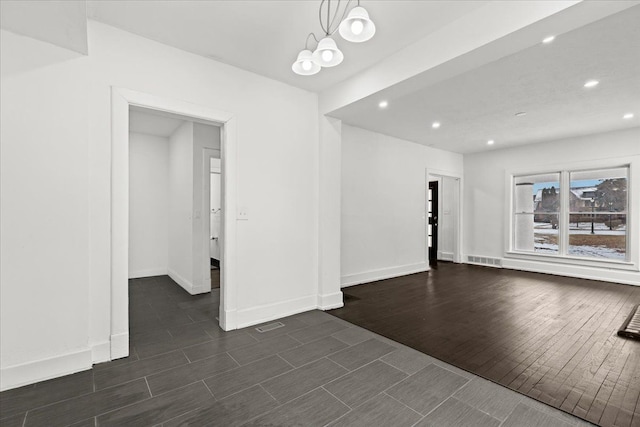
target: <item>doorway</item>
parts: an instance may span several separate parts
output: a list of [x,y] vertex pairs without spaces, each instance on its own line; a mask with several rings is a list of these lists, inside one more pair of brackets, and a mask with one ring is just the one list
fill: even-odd
[[457,263],[462,263],[462,222],[463,202],[461,197],[463,180],[461,173],[441,170],[427,169],[425,179],[425,244],[427,261],[431,267],[436,267],[439,260]]
[[207,154],[204,158],[209,160],[209,184],[210,182],[209,196],[209,244],[210,287],[212,290],[220,288],[221,258],[221,223],[222,215],[221,192],[221,161],[218,154],[213,150],[206,150]]
[[[112,87],[111,185],[111,235],[110,259],[111,271],[110,290],[111,298],[110,323],[110,360],[129,356],[128,274],[129,270],[129,110],[131,106],[149,109],[160,113],[175,114],[195,120],[220,125],[221,142],[220,151],[222,169],[226,172],[221,180],[221,203],[222,207],[221,228],[221,260],[225,266],[220,278],[220,296],[219,319],[220,327],[224,330],[237,329],[236,314],[237,309],[234,262],[224,262],[234,253],[236,230],[235,221],[224,219],[236,217],[236,120],[233,114],[191,103],[152,95],[126,89]],[[201,250],[207,262],[200,271],[206,270],[209,277],[209,251]],[[209,236],[202,233],[205,244],[199,247],[208,249]],[[193,211],[193,216],[201,216],[202,210]],[[202,197],[209,206],[209,197]],[[209,183],[209,176],[204,181]]]
[[427,204],[428,222],[427,227],[428,255],[429,265],[432,267],[437,267],[438,255],[438,227],[439,203],[438,181],[429,181],[428,185]]

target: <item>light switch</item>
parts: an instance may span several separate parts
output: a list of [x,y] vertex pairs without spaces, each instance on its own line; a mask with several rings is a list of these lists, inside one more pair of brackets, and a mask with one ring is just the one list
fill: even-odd
[[246,207],[240,207],[238,210],[237,219],[240,220],[248,220],[249,215],[248,208]]

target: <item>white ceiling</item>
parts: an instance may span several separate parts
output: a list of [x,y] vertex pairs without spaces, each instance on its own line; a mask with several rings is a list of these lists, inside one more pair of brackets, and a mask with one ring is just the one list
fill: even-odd
[[[447,80],[406,93],[406,85],[397,85],[331,113],[346,123],[404,139],[455,152],[466,153],[574,136],[640,126],[640,5],[558,36],[554,42],[547,45],[539,44]],[[587,90],[582,86],[588,79],[596,79],[601,82],[597,87]],[[388,99],[390,107],[381,111],[377,105],[381,99]],[[635,119],[623,121],[622,116],[628,112],[635,112]],[[433,121],[441,122],[441,127],[436,130],[431,127]],[[491,138],[497,142],[489,148],[485,142]],[[520,111],[528,113],[523,117],[514,117]]]
[[321,91],[358,73],[453,21],[489,2],[483,0],[453,1],[362,0],[361,5],[367,9],[377,28],[376,36],[368,42],[355,44],[343,41],[337,33],[335,38],[346,59],[337,67],[324,69],[315,76],[298,76],[292,72],[291,66],[299,51],[304,48],[305,40],[309,32],[321,33],[318,17],[319,0],[285,0],[277,1],[255,0],[198,1],[116,0],[89,0],[86,4],[90,18],[172,46],[226,63],[311,91]]
[[183,124],[186,120],[180,117],[166,113],[155,112],[152,110],[135,108],[131,108],[129,118],[129,130],[133,132],[167,138],[171,136],[176,129]]
[[86,18],[87,14],[86,5],[84,1],[18,0],[1,0],[0,5],[0,28],[52,44],[84,55],[88,54],[87,25]]

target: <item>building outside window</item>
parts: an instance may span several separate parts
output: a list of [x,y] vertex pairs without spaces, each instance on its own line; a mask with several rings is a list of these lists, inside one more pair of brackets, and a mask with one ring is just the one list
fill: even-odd
[[628,261],[628,229],[627,224],[629,204],[628,197],[628,188],[629,166],[612,168],[589,170],[567,170],[550,173],[513,176],[513,208],[512,247],[514,251],[555,256],[624,261]]

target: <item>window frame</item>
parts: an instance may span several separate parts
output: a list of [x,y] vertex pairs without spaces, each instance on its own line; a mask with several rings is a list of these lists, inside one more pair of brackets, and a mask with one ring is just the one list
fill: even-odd
[[[640,243],[640,234],[639,230],[640,220],[640,156],[631,156],[627,157],[585,162],[575,162],[541,166],[541,167],[505,171],[506,210],[504,258],[547,262],[561,265],[562,264],[635,271],[639,270],[638,250]],[[594,170],[616,169],[622,167],[628,168],[627,187],[627,221],[626,254],[625,260],[582,257],[568,254],[569,244],[569,231],[568,224],[570,212],[569,200],[570,182],[570,173]],[[514,246],[515,240],[515,179],[522,176],[546,174],[560,173],[560,203],[558,237],[558,254],[548,254],[517,250]]]

